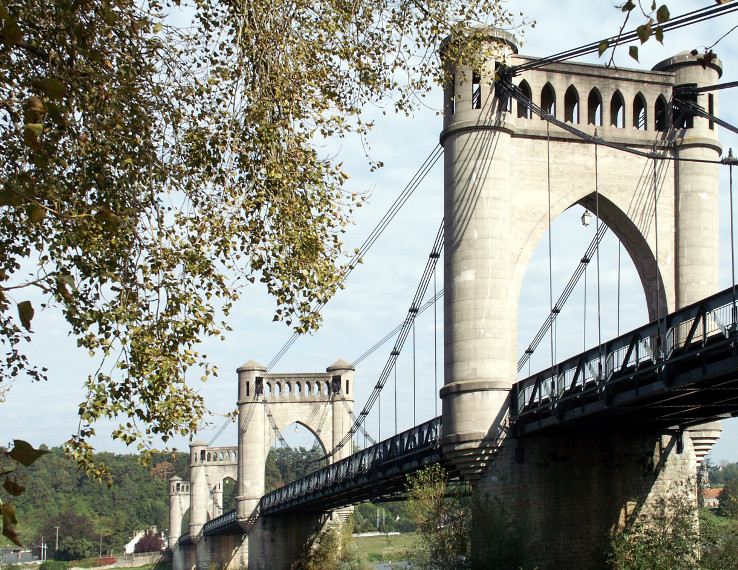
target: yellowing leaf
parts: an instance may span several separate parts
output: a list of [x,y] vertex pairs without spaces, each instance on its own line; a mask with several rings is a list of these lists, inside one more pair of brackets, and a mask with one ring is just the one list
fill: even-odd
[[155,34],[161,31],[163,27],[162,23],[160,22],[154,25],[153,31]]
[[30,222],[35,223],[39,222],[45,219],[47,213],[45,209],[35,204],[30,204],[26,209],[27,214]]
[[14,505],[6,503],[2,504],[3,529],[2,534],[5,536],[17,545],[22,547],[23,545],[20,541],[15,529],[15,525],[18,523],[16,515],[16,510]]
[[609,47],[609,41],[605,40],[604,40],[602,41],[601,41],[598,47],[599,56],[603,56],[602,55]]
[[65,96],[67,91],[67,87],[62,82],[55,78],[46,78],[35,83],[35,86],[48,97],[51,99],[59,99]]
[[652,33],[652,29],[651,25],[653,20],[649,20],[648,23],[637,27],[636,32],[641,42],[641,43],[645,43],[650,37]]

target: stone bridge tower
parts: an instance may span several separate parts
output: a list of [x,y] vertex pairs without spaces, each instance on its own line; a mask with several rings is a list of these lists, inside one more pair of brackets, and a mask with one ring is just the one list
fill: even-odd
[[[265,491],[265,463],[268,451],[282,431],[294,423],[300,423],[314,434],[326,452],[332,451],[353,425],[354,381],[354,367],[341,359],[320,373],[266,374],[266,368],[253,360],[238,368],[238,447],[209,447],[203,440],[190,443],[190,479],[186,482],[175,476],[170,481],[170,548],[174,551],[174,569],[208,568],[212,564],[225,567],[286,567],[311,532],[324,521],[324,517],[309,516],[297,524],[292,520],[286,523],[275,517],[258,525],[258,504]],[[203,530],[207,522],[228,513],[223,513],[223,482],[227,477],[237,482],[236,516],[243,533],[224,536],[205,536]],[[351,453],[350,446],[345,446],[328,461],[338,461]],[[184,536],[181,521],[188,508],[190,513],[190,522]]]
[[[239,382],[239,446],[243,460],[239,463],[238,484],[238,516],[245,519],[253,516],[258,503],[265,491],[264,466],[268,451],[281,431],[293,423],[301,424],[313,433],[327,452],[331,451],[341,440],[353,424],[354,387],[353,382],[354,368],[342,359],[327,368],[325,373],[301,374],[266,374],[266,368],[254,361],[250,361],[237,369]],[[344,446],[330,461],[340,460],[351,453],[350,446]]]
[[[639,272],[652,320],[718,291],[718,165],[698,162],[676,162],[671,159],[720,159],[721,149],[715,125],[704,118],[672,115],[670,102],[677,85],[716,85],[723,69],[716,58],[705,67],[686,51],[646,71],[562,62],[523,72],[512,81],[537,105],[560,120],[601,139],[647,152],[657,150],[662,156],[657,160],[590,143],[531,114],[529,107],[508,99],[495,85],[495,74],[500,65],[514,66],[536,59],[518,55],[515,37],[503,31],[489,30],[486,47],[492,55],[475,69],[444,58],[448,75],[441,142],[445,151],[445,383],[442,389],[444,452],[489,497],[527,520],[533,536],[542,537],[535,547],[542,567],[587,567],[605,536],[619,524],[633,497],[646,507],[655,495],[695,474],[696,458],[690,438],[685,437],[683,455],[676,454],[673,433],[590,433],[516,441],[507,437],[508,392],[517,378],[518,307],[521,285],[531,255],[553,219],[577,203],[598,214],[621,241]],[[717,423],[694,434],[703,455],[705,441],[715,441],[720,429]],[[717,94],[699,93],[697,103],[717,115]],[[474,550],[478,556],[485,548],[477,541]]]

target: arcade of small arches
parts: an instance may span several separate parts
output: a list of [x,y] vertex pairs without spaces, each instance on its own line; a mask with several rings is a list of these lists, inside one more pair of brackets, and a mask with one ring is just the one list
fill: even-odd
[[[537,104],[549,115],[560,119],[563,108],[563,120],[569,123],[624,129],[629,126],[637,131],[665,132],[670,128],[693,128],[695,119],[691,115],[683,114],[672,116],[670,102],[674,89],[673,73],[661,69],[663,62],[650,71],[611,68],[605,81],[600,71],[595,71],[602,66],[578,63],[554,64],[547,68],[547,73],[523,72],[517,86],[527,99]],[[494,80],[501,68],[498,64],[494,69],[471,70],[460,65],[446,94],[446,116],[469,109],[481,110],[494,96]],[[507,112],[519,119],[534,119],[530,107],[518,101],[513,114],[513,100],[508,99],[503,103]],[[717,98],[711,93],[699,96],[700,102],[710,114],[717,114]],[[535,59],[514,53],[507,55],[510,65]],[[675,60],[688,59],[686,52],[673,57],[668,64],[674,66]],[[709,130],[715,130],[714,122],[708,121]],[[470,74],[472,82],[465,81]],[[720,68],[710,65],[720,73]]]
[[[336,379],[328,380],[311,380],[307,379],[299,380],[294,380],[282,379],[276,380],[272,379],[266,381],[262,378],[257,377],[255,383],[256,394],[274,397],[304,397],[329,396],[332,392],[336,393],[341,391],[342,386],[335,384]],[[345,382],[344,393],[350,393],[350,382],[347,378]],[[246,395],[251,396],[251,383],[247,383],[246,388]],[[340,379],[336,380],[340,383]]]

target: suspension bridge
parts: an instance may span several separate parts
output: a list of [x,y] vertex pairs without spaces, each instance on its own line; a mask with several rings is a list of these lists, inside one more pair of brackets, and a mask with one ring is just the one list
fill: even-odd
[[[209,566],[287,567],[309,535],[331,518],[343,518],[358,502],[395,497],[403,492],[406,476],[429,464],[443,463],[454,477],[463,479],[528,523],[540,567],[587,567],[601,550],[603,537],[635,512],[646,515],[674,484],[690,479],[720,432],[718,420],[738,414],[738,325],[734,271],[732,287],[718,293],[718,169],[729,169],[732,225],[732,156],[723,154],[716,127],[738,130],[718,117],[716,91],[733,85],[719,84],[722,62],[683,52],[647,71],[618,69],[570,61],[597,48],[597,44],[543,59],[519,55],[515,39],[504,31],[488,30],[487,47],[495,55],[475,69],[449,60],[454,77],[445,90],[441,141],[356,255],[364,256],[433,165],[444,157],[445,213],[404,322],[353,363],[339,361],[319,373],[285,375],[270,372],[298,337],[294,335],[267,367],[252,361],[239,368],[239,442],[236,448],[213,448],[202,441],[191,444],[191,482],[172,481],[170,534],[177,569]],[[560,362],[554,357],[556,319],[592,261],[599,267],[600,244],[607,230],[613,232],[632,261],[644,291],[650,323],[606,341],[599,333],[596,345]],[[444,306],[444,367],[441,416],[351,453],[392,373],[418,316],[442,299]],[[533,250],[559,214],[576,203],[593,213],[597,231],[570,280],[554,303],[549,247],[549,315],[521,357],[517,355],[519,292]],[[325,446],[328,465],[271,493],[264,493],[264,462],[268,448],[280,435],[279,427],[294,422],[307,426]],[[395,342],[370,396],[358,414],[354,414],[354,372],[357,364],[394,337]],[[238,484],[237,510],[223,514],[211,481],[235,471]],[[548,336],[551,360],[544,370],[519,379],[528,361]],[[668,22],[673,27],[738,10],[731,4],[697,11]],[[436,290],[437,263],[443,258],[443,290]],[[179,519],[190,508],[190,527],[183,533]],[[612,42],[630,42],[627,33]]]

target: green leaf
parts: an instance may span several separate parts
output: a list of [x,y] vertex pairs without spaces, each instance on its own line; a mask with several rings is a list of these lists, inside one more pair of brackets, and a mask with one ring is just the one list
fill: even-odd
[[666,22],[670,19],[670,13],[666,5],[661,5],[658,9],[656,14],[657,20],[659,24]]
[[6,186],[0,193],[0,206],[20,206],[24,201],[23,197],[15,191],[10,186]]
[[35,204],[29,204],[26,209],[27,216],[30,222],[35,223],[42,221],[46,216],[46,210],[43,208]]
[[648,23],[637,27],[636,32],[642,44],[646,42],[650,37],[652,33],[652,26],[653,20],[650,19]]
[[8,454],[9,457],[27,467],[34,463],[38,458],[48,453],[48,450],[38,450],[25,441],[16,439],[14,442],[14,447]]
[[16,22],[10,22],[0,30],[0,40],[4,43],[9,46],[13,46],[20,42],[23,38],[23,34],[21,29]]
[[68,88],[56,78],[45,78],[34,83],[34,86],[51,99],[59,99],[65,96]]
[[635,3],[631,0],[628,0],[621,8],[622,12],[628,12],[632,11],[635,7]]
[[34,150],[39,150],[40,146],[38,142],[38,137],[41,133],[43,129],[43,125],[39,123],[26,123],[24,126],[24,133],[23,131],[24,142],[26,145]]
[[16,510],[14,505],[6,503],[2,504],[3,529],[2,534],[5,536],[17,545],[23,547],[15,530],[15,526],[18,522],[16,515]]
[[26,488],[8,477],[7,476],[4,482],[3,487],[9,494],[16,497],[21,495],[26,489]]
[[30,301],[23,301],[17,304],[19,317],[24,328],[30,332],[31,330],[31,321],[33,318],[35,312]]
[[599,55],[600,57],[609,47],[610,43],[608,40],[605,40],[601,41],[598,47]]
[[629,53],[630,57],[631,57],[637,61],[638,61],[638,47],[636,46],[630,46],[629,49]]
[[662,26],[657,26],[657,27],[654,34],[655,38],[658,42],[663,44],[664,31]]

